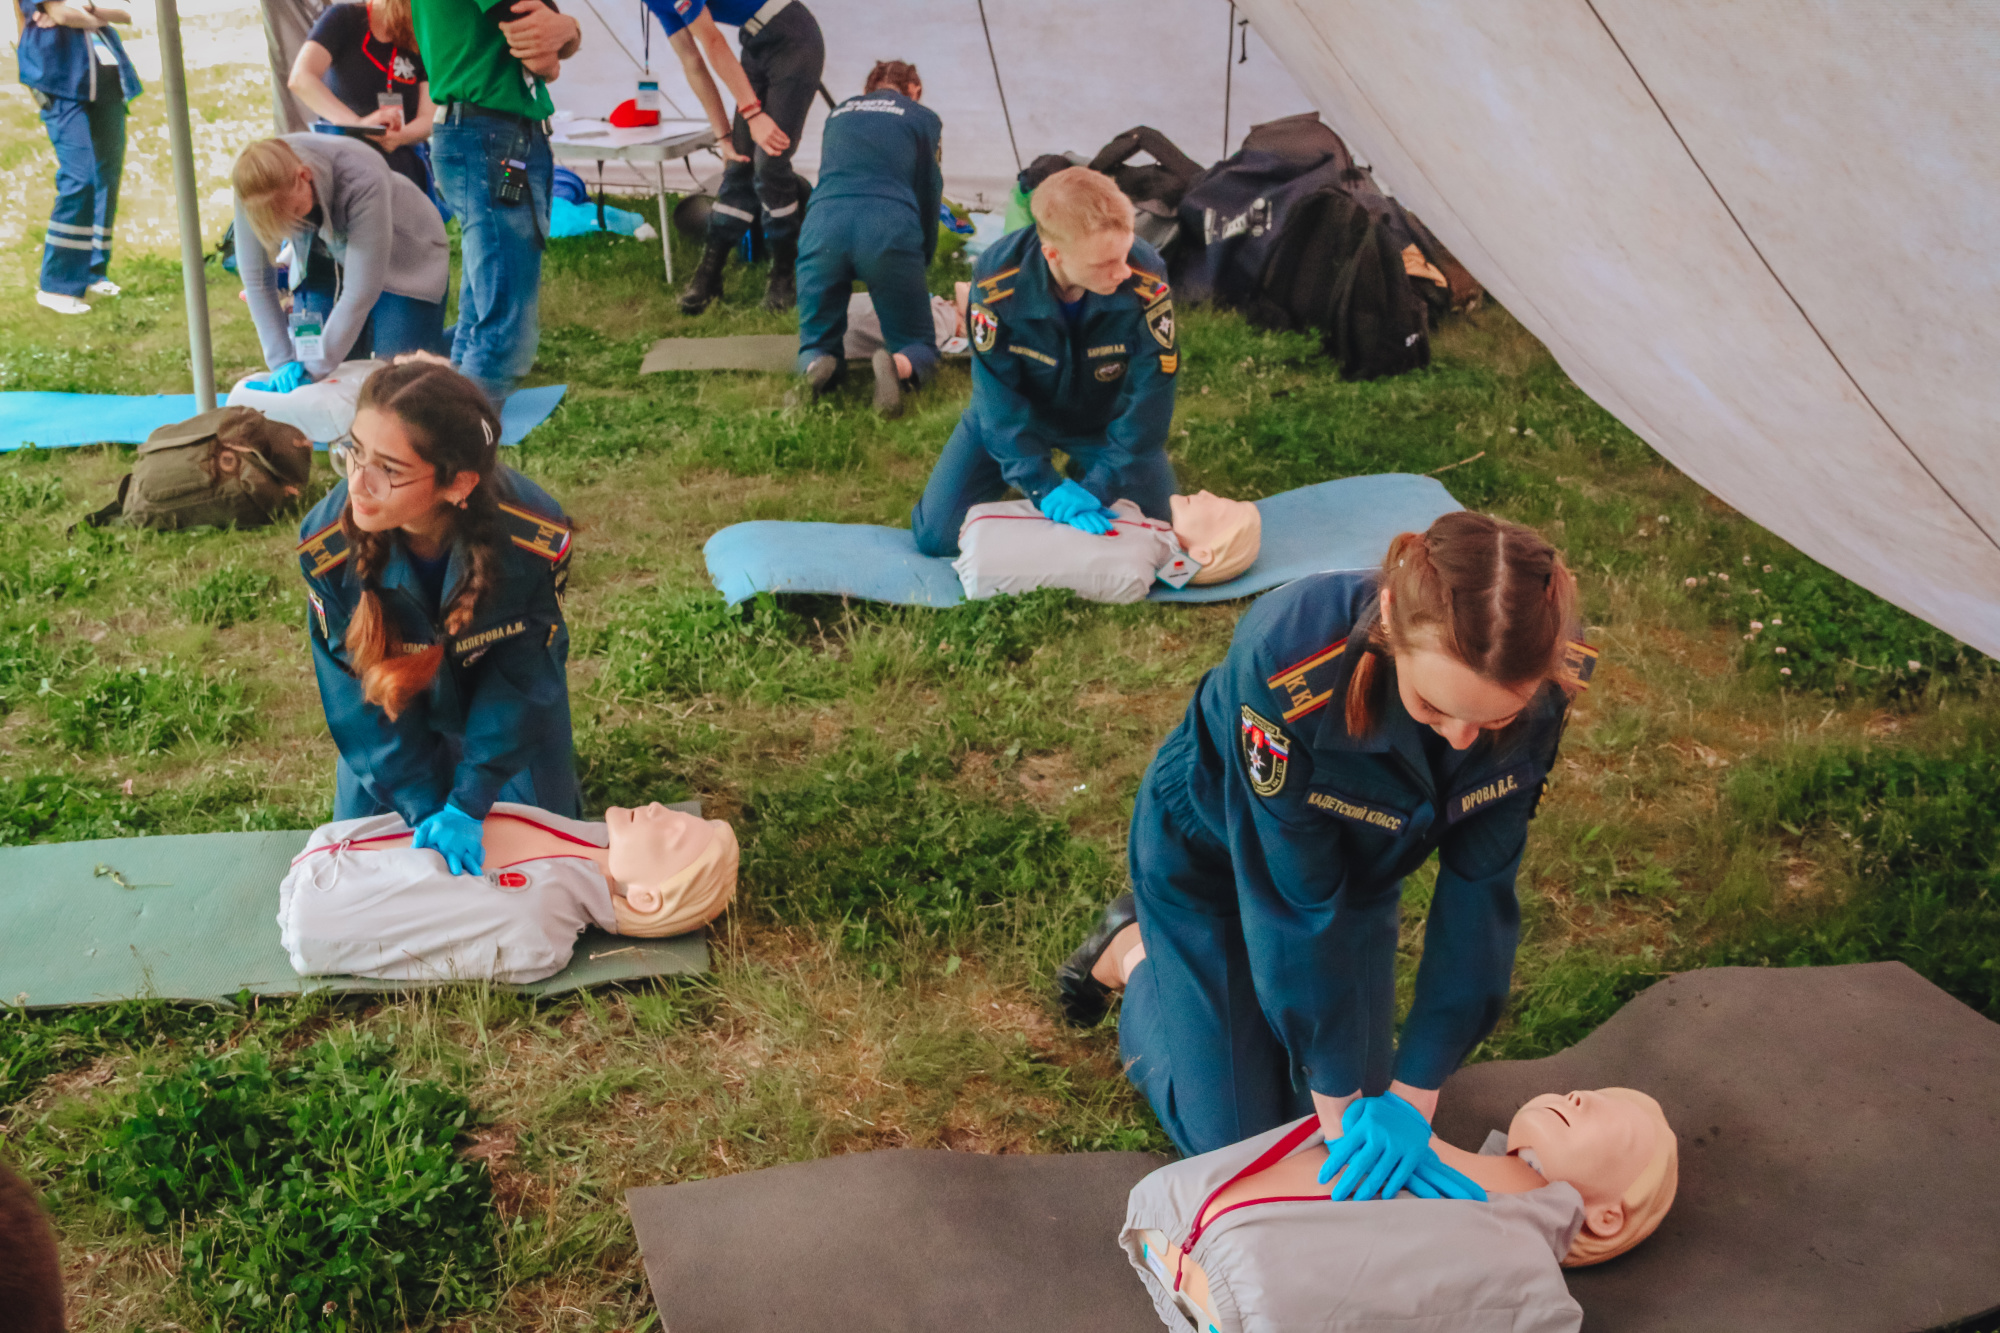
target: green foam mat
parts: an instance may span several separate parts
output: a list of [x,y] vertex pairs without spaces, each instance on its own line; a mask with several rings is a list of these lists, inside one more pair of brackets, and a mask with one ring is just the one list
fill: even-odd
[[735,370],[774,373],[790,373],[795,371],[799,347],[795,334],[671,338],[659,340],[649,349],[640,368],[642,374],[672,371],[706,371]]
[[[276,920],[279,884],[310,835],[307,830],[181,835],[0,847],[0,1001],[39,1009],[143,998],[188,1001],[226,1000],[238,994],[288,995],[325,990],[399,991],[423,988],[421,983],[340,976],[302,978],[291,969]],[[506,989],[541,995],[641,977],[703,973],[709,960],[704,931],[665,939],[622,938],[592,928],[580,935],[570,965],[550,978]]]

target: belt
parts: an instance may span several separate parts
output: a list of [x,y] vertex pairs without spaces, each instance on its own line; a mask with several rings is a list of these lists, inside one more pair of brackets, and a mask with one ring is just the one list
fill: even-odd
[[470,117],[494,119],[530,128],[541,128],[546,134],[549,123],[520,114],[489,108],[465,101],[453,101],[443,105],[438,114],[445,123],[457,124]]
[[760,8],[740,25],[743,36],[753,36],[770,23],[776,16],[791,4],[793,0],[767,0]]

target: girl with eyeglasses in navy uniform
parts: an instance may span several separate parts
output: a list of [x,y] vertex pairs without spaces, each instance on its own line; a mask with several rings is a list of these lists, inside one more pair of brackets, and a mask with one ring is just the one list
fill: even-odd
[[556,500],[498,460],[498,418],[478,386],[437,360],[415,359],[376,371],[363,386],[351,435],[334,446],[334,465],[343,478],[302,523],[298,555],[309,593],[309,634],[321,698],[337,750],[335,821],[395,811],[416,830],[415,846],[437,849],[454,873],[482,873],[481,823],[496,800],[518,801],[575,818],[580,812],[566,677],[569,638],[560,603],[572,551],[572,527]]

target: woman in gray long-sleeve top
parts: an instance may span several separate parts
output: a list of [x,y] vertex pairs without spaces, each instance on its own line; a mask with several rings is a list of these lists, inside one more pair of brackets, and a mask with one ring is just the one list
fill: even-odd
[[[259,141],[245,148],[233,169],[238,267],[272,379],[265,386],[284,393],[327,374],[356,351],[365,330],[372,327],[372,355],[385,359],[407,351],[444,351],[443,314],[449,274],[449,245],[437,208],[411,182],[394,172],[378,149],[353,138],[307,133]],[[332,298],[305,283],[314,236],[324,242],[335,263]],[[275,287],[272,257],[288,239],[295,255],[287,276],[288,302]]]

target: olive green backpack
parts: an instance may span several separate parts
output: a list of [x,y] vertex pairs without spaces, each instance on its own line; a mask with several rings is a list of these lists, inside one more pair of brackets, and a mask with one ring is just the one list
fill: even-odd
[[266,526],[294,502],[311,476],[312,446],[296,428],[268,419],[254,409],[239,406],[216,409],[154,431],[140,447],[132,471],[120,480],[116,500],[86,519],[93,526],[118,524],[160,531],[205,526]]

